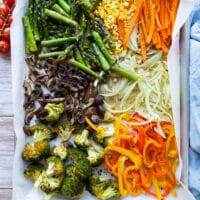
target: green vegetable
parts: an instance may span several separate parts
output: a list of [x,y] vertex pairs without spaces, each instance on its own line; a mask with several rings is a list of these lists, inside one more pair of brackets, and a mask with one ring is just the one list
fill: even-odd
[[45,47],[51,47],[60,45],[65,44],[71,42],[75,42],[77,41],[77,37],[63,37],[65,38],[60,38],[48,40],[43,40],[41,43],[42,46]]
[[74,47],[74,44],[70,44],[72,45],[67,46],[63,53],[62,54],[58,56],[57,61],[63,61],[72,51]]
[[35,0],[29,0],[28,11],[28,17],[30,24],[31,27],[33,32],[34,37],[36,41],[40,41],[40,35],[38,27],[38,6],[37,8],[36,4],[38,0],[34,1]]
[[110,54],[103,41],[99,33],[94,31],[95,32],[92,32],[93,37],[98,46],[103,53],[107,60],[110,65],[113,65],[115,61],[114,60]]
[[79,62],[74,60],[75,59],[70,59],[69,63],[74,66],[77,67],[82,70],[89,74],[94,76],[98,79],[101,80],[102,78],[103,77],[91,69],[87,66]]
[[70,7],[67,3],[67,2],[64,1],[66,0],[58,0],[58,2],[62,8],[63,8],[65,12],[69,13],[70,11]]
[[44,109],[47,113],[46,117],[45,115],[45,120],[48,122],[55,122],[59,120],[64,111],[64,103],[62,102],[58,103],[47,103],[44,108]]
[[35,142],[46,140],[50,140],[52,138],[52,134],[50,130],[47,126],[40,124],[38,125],[34,125],[30,127],[30,130],[33,135],[34,141]]
[[132,72],[133,71],[123,69],[120,67],[115,66],[111,68],[112,71],[118,74],[123,77],[133,81],[136,81],[137,79],[137,75]]
[[88,11],[89,12],[94,10],[100,1],[101,0],[80,0],[80,3],[83,8],[84,9]]
[[63,54],[63,51],[54,51],[56,52],[43,53],[39,54],[38,57],[40,59],[45,59],[51,57],[58,57],[58,56]]
[[94,51],[96,54],[101,64],[101,68],[105,71],[108,71],[110,69],[110,65],[99,48],[94,42],[92,45],[92,46],[94,50]]
[[39,163],[32,163],[28,165],[24,171],[24,176],[25,178],[29,178],[33,180],[34,181],[36,181],[39,177],[40,175],[44,170],[45,169],[43,165]]
[[66,10],[62,10],[64,9],[57,4],[54,4],[52,8],[54,8],[52,9],[62,15],[69,17],[69,15],[64,11]]
[[21,19],[23,19],[23,23],[25,28],[26,38],[26,44],[25,48],[26,54],[34,53],[38,51],[38,50],[35,39],[34,38],[34,37],[31,25],[30,26],[29,18],[26,16],[25,16]]
[[85,63],[81,54],[77,46],[74,51],[75,56],[76,60],[84,65],[85,65]]
[[112,137],[106,137],[105,139],[104,137],[103,144],[104,149],[106,146],[112,145],[114,138]]
[[72,198],[77,198],[81,196],[82,196],[84,188],[84,184],[82,180],[79,177],[75,176],[71,176],[69,177],[65,177],[62,183],[61,190],[60,189],[61,194],[65,196],[65,197]]
[[87,154],[86,151],[78,149],[79,148],[71,148],[70,150],[69,148],[68,154],[69,152],[69,157],[72,161],[72,162],[76,163],[78,161],[82,159],[86,159],[87,158]]
[[35,188],[40,188],[41,190],[47,194],[58,193],[60,189],[62,183],[63,177],[63,175],[56,177],[52,177],[47,175],[46,172],[47,171],[43,171],[37,180],[34,185]]
[[114,134],[114,128],[113,124],[109,123],[102,123],[100,126],[104,128],[104,131],[98,132],[93,132],[93,134],[92,134],[95,141],[101,144],[103,144],[105,138],[110,137],[112,137]]
[[64,23],[68,25],[70,25],[74,27],[79,28],[79,24],[75,21],[71,19],[56,12],[52,10],[46,9],[45,8],[45,13],[47,16],[52,18],[58,21],[59,22]]
[[57,177],[61,175],[64,175],[64,165],[63,161],[58,157],[56,156],[52,156],[48,158],[47,157],[46,161],[48,165],[48,167],[46,171],[46,175],[49,176],[55,176]]
[[99,199],[103,200],[114,199],[119,199],[120,197],[120,193],[118,189],[118,184],[115,180],[109,179],[101,178],[96,175],[94,175],[89,178],[89,182],[87,187],[88,191]]
[[91,146],[87,148],[87,154],[88,154],[87,158],[93,167],[94,166],[100,166],[98,165],[102,164],[104,157],[104,151],[103,147],[92,140],[91,141]]
[[86,148],[90,146],[91,145],[91,141],[89,139],[89,131],[85,129],[80,133],[78,135],[77,133],[74,139],[74,143],[80,148]]
[[48,156],[50,152],[50,146],[48,142],[49,141],[38,141],[40,142],[36,142],[33,144],[28,143],[26,144],[22,153],[22,156],[23,160],[28,161],[39,161],[44,158]]
[[66,141],[69,140],[72,135],[72,134],[75,129],[76,128],[72,125],[71,125],[69,121],[65,121],[63,122],[62,122],[58,124],[54,127],[54,132],[58,134],[61,138],[62,141]]
[[68,154],[67,149],[66,147],[61,144],[60,146],[54,148],[53,150],[53,154],[54,156],[58,156],[61,160],[65,160],[66,159]]
[[85,180],[89,178],[92,174],[92,167],[90,163],[87,159],[81,159],[74,163],[67,166],[66,169],[66,175],[69,176],[76,176],[80,178],[81,180]]

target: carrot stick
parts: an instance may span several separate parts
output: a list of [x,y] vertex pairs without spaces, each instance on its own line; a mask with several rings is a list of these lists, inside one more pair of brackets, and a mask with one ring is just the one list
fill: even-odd
[[150,18],[150,13],[148,5],[148,0],[145,0],[144,5],[143,11],[144,15],[145,22],[147,31],[149,30],[150,26],[149,20]]
[[147,49],[146,48],[146,43],[143,32],[141,24],[139,24],[139,37],[141,49],[142,57],[142,61],[144,62],[145,61],[147,56],[146,53]]
[[147,34],[148,36],[147,29],[145,23],[144,10],[143,13],[141,15],[141,19],[140,20],[143,32],[143,34],[146,42],[147,38]]
[[141,14],[143,8],[143,4],[144,0],[138,0],[137,3],[137,7],[132,19],[131,22],[128,32],[127,31],[126,36],[124,40],[124,44],[127,46],[132,33],[135,27],[135,26],[139,20],[139,18]]
[[123,21],[118,18],[120,17],[117,17],[117,23],[119,35],[119,37],[123,44],[124,44],[125,32],[124,22]]
[[150,26],[149,33],[147,39],[147,43],[149,44],[151,42],[154,30],[155,24],[155,15],[154,4],[152,4],[151,0],[150,1],[151,5],[150,3]]

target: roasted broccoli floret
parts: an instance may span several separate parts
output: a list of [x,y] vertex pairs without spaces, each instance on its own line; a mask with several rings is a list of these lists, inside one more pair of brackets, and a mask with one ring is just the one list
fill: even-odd
[[67,197],[72,198],[80,197],[83,193],[84,187],[84,183],[79,177],[75,176],[68,176],[70,177],[65,177],[63,180],[61,188],[61,194]]
[[86,148],[90,146],[91,144],[91,142],[89,138],[88,139],[89,135],[89,131],[85,129],[80,133],[78,135],[77,133],[74,139],[74,143],[80,148]]
[[108,137],[112,137],[114,134],[114,128],[113,124],[109,123],[102,123],[104,124],[99,125],[105,129],[103,130],[98,132],[94,132],[93,135],[94,140],[99,143],[102,144],[103,144],[104,140],[104,138]]
[[104,149],[106,146],[112,145],[114,138],[112,137],[106,137],[105,139],[104,137],[103,144]]
[[58,103],[47,103],[44,108],[44,109],[47,113],[46,117],[45,115],[45,120],[48,122],[52,123],[58,121],[63,113],[64,111],[64,103],[62,102]]
[[91,146],[87,148],[87,154],[88,154],[87,158],[91,164],[92,166],[96,166],[100,165],[103,161],[104,157],[104,151],[103,147],[92,140],[91,141]]
[[44,192],[47,194],[51,194],[59,191],[60,188],[62,183],[63,177],[63,175],[56,177],[52,177],[47,175],[46,172],[47,171],[43,171],[42,173],[37,180],[34,185],[35,188],[39,188]]
[[87,154],[86,151],[76,148],[71,148],[70,150],[69,148],[68,155],[69,153],[69,158],[74,162],[76,162],[82,159],[83,159],[87,158]]
[[22,158],[26,161],[39,161],[44,158],[48,156],[50,152],[50,146],[48,142],[48,141],[44,140],[46,141],[42,141],[36,142],[32,144],[28,143],[26,144],[22,153]]
[[58,157],[56,156],[53,156],[49,157],[47,160],[46,158],[47,165],[48,163],[48,167],[46,171],[47,176],[56,176],[56,177],[64,174],[64,165],[63,161]]
[[96,176],[98,175],[94,175],[90,177],[88,182],[87,189],[88,191],[99,199],[103,200],[107,200],[113,198],[115,199],[120,197],[120,193],[118,188],[118,184],[115,180],[111,179],[107,179]]
[[54,156],[58,156],[61,160],[65,160],[66,159],[68,154],[67,149],[64,145],[61,144],[61,145],[54,148],[53,150],[53,154]]
[[36,142],[45,140],[49,140],[53,137],[52,136],[50,129],[46,126],[41,124],[39,125],[37,125],[31,126],[30,130],[33,135],[34,141]]
[[30,163],[24,171],[24,176],[25,178],[29,178],[35,181],[36,181],[45,168],[44,167],[42,164],[38,163],[31,163],[31,165]]
[[69,140],[72,135],[72,134],[75,129],[76,128],[72,125],[71,125],[69,121],[64,121],[66,122],[62,122],[58,124],[54,127],[54,132],[55,132],[60,136],[62,141],[66,141]]
[[92,167],[90,163],[87,159],[83,159],[81,160],[80,160],[75,163],[71,164],[66,167],[66,172],[67,176],[75,176],[73,175],[80,177],[80,179],[85,180],[89,178],[92,174]]

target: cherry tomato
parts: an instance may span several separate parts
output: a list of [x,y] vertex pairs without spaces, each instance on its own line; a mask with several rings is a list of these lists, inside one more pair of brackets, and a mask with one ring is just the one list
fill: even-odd
[[0,15],[3,15],[5,17],[8,15],[9,11],[9,9],[7,5],[3,4],[1,4],[0,7]]
[[7,20],[7,23],[10,24],[12,23],[13,19],[12,15],[10,15]]
[[6,54],[9,53],[10,49],[10,45],[9,42],[1,40],[0,43],[0,53]]
[[0,30],[3,26],[4,24],[4,20],[1,16],[0,18]]
[[10,9],[14,4],[15,2],[15,0],[3,0],[4,4],[8,5]]
[[10,27],[7,27],[3,29],[2,34],[2,39],[6,41],[9,41],[10,39]]

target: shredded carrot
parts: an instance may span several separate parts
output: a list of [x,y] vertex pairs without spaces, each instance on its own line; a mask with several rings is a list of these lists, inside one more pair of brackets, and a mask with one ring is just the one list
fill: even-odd
[[[118,18],[120,17],[117,17],[117,23],[119,35],[119,37],[123,44],[124,44],[125,32],[124,22],[123,21]],[[125,49],[125,46],[124,47]]]
[[155,24],[155,15],[154,4],[152,4],[151,0],[150,1],[150,26],[149,33],[147,39],[147,43],[149,44],[151,42],[154,30]]
[[126,34],[126,36],[124,40],[124,43],[127,47],[130,38],[134,29],[136,24],[138,23],[140,16],[142,12],[144,1],[145,0],[137,0],[137,7],[132,19],[131,22],[130,26]]
[[134,11],[132,19],[130,20],[128,28],[124,26],[124,21],[119,19],[116,20],[117,25],[118,27],[119,37],[123,44],[124,49],[126,49],[134,29],[137,24],[142,27],[142,31],[140,26],[138,32],[140,36],[141,35],[139,40],[141,48],[142,61],[144,62],[146,60],[146,56],[147,46],[153,44],[156,49],[161,49],[165,55],[168,53],[168,49],[171,43],[172,37],[173,28],[175,23],[177,13],[180,0],[138,0],[132,1],[134,0],[129,0],[129,4],[125,7],[128,9],[135,3],[136,7],[135,11]]

